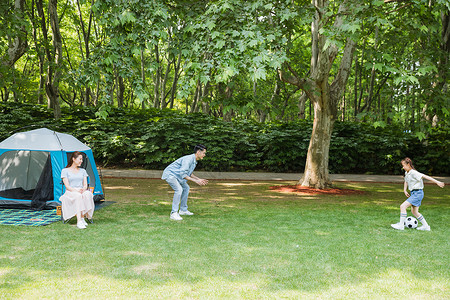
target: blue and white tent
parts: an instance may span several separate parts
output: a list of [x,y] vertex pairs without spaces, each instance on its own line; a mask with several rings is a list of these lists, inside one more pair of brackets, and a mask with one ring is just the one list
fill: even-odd
[[89,176],[89,186],[94,188],[94,201],[98,202],[104,199],[100,178],[95,163],[92,151],[89,147],[71,135],[57,132],[44,128],[14,134],[0,143],[0,206],[14,208],[52,209],[60,205],[59,197],[65,192],[61,179],[61,170],[66,166],[71,154],[75,151],[83,152],[83,163],[82,168],[86,169]]

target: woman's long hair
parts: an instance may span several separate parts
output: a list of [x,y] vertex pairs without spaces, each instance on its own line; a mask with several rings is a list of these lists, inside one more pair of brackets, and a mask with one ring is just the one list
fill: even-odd
[[413,163],[412,161],[409,157],[405,157],[401,162],[403,162],[410,166],[411,168],[415,170],[415,166],[414,168]]
[[66,167],[67,168],[71,167],[73,163],[73,160],[78,158],[81,154],[82,156],[82,153],[78,151],[74,151],[76,152],[73,152],[70,158]]

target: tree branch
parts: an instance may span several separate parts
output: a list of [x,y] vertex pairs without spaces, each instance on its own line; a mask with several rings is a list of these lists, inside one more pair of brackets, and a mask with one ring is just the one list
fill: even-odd
[[385,14],[389,14],[400,10],[406,7],[411,5],[413,3],[408,3],[398,8],[385,13]]
[[292,68],[288,65],[287,66],[287,67],[294,76],[291,75],[286,73],[286,72],[281,69],[278,69],[278,74],[281,81],[291,84],[299,88],[302,88],[305,81],[304,79],[299,79],[299,77]]
[[347,42],[345,46],[343,56],[340,63],[339,70],[332,83],[330,89],[332,97],[333,107],[337,107],[337,102],[340,98],[345,88],[346,83],[350,74],[351,65],[352,65],[354,51],[356,47],[356,42],[349,38],[347,38]]

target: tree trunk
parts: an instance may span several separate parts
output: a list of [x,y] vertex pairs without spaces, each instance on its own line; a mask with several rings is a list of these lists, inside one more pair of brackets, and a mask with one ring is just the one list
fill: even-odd
[[[441,50],[441,54],[439,60],[439,69],[438,74],[440,83],[436,86],[441,90],[442,95],[448,95],[449,93],[448,73],[450,60],[450,11],[448,8],[445,12],[441,12],[441,22],[442,26],[441,39],[441,44],[440,46]],[[437,115],[434,115],[433,118],[432,127],[437,127],[439,119]],[[449,101],[447,96],[446,104],[448,108]]]
[[49,0],[49,16],[53,34],[53,44],[55,55],[53,56],[48,42],[49,40],[42,0],[37,0],[36,5],[40,20],[43,37],[44,42],[44,49],[48,63],[47,70],[47,74],[44,85],[47,97],[47,101],[48,107],[53,109],[55,119],[59,119],[61,115],[58,99],[59,95],[58,87],[59,73],[53,74],[54,71],[58,69],[62,53],[62,41],[59,29],[59,22],[57,14],[57,0]]
[[[221,98],[229,99],[233,96],[233,92],[232,88],[229,87],[231,86],[224,86],[224,84],[219,84],[218,87],[218,92]],[[221,115],[223,119],[223,121],[229,122],[231,121],[233,116],[233,112],[232,109],[228,110],[225,113],[225,106],[222,102],[222,104],[220,104],[220,110],[219,115]]]
[[304,120],[305,118],[305,106],[307,98],[307,97],[306,93],[303,92],[300,96],[299,98],[298,105],[299,110],[298,117],[300,119]]
[[179,69],[180,71],[181,57],[181,50],[180,53],[178,55],[177,62],[174,68],[174,77],[172,86],[171,91],[170,102],[170,106],[168,106],[172,109],[173,107],[175,96],[177,84],[180,74]]
[[200,79],[198,79],[197,82],[196,88],[193,99],[190,110],[191,113],[195,112],[197,104],[201,94],[202,89],[202,85],[201,84]]
[[[9,91],[7,87],[5,86],[2,91],[2,100],[5,102],[7,102],[9,98]],[[3,91],[4,89],[4,93]]]
[[354,87],[353,85],[354,93],[354,110],[353,115],[355,121],[358,113],[358,68],[358,56],[355,56],[355,69]]
[[54,115],[55,119],[59,119],[61,116],[61,111],[59,101],[59,81],[61,76],[62,48],[62,39],[59,27],[59,21],[57,11],[57,0],[49,0],[49,12],[50,22],[52,30],[52,37],[53,45],[55,53],[54,58],[54,69],[52,66],[52,59],[49,64],[47,76],[46,87],[47,96],[49,101],[49,105],[54,111]]
[[[28,46],[27,39],[27,31],[25,25],[21,25],[19,29],[17,36],[13,37],[11,42],[9,43],[8,48],[7,54],[2,57],[1,60],[2,64],[8,67],[13,66],[18,59],[24,55],[26,51]],[[25,12],[25,0],[14,0],[14,7],[15,15],[22,19]],[[0,74],[0,78],[3,76]]]
[[171,62],[167,61],[167,65],[166,70],[164,76],[164,78],[161,83],[160,96],[161,109],[162,108],[166,108],[167,104],[166,99],[167,95],[166,94],[166,87],[171,67]]
[[[369,89],[369,93],[368,98],[363,107],[361,110],[361,112],[365,110],[366,109],[369,111],[374,98],[373,94],[376,74],[375,64],[377,59],[373,58],[372,65],[370,80]],[[380,27],[376,26],[375,30],[375,34],[374,45],[373,47],[376,51],[378,44],[378,38],[379,28]]]
[[[311,25],[312,41],[312,47],[311,70],[310,77],[300,79],[293,69],[289,65],[289,69],[294,76],[288,76],[280,69],[280,78],[303,89],[312,103],[314,108],[314,113],[313,130],[308,150],[306,163],[303,177],[299,181],[300,185],[321,189],[323,189],[331,185],[328,172],[329,154],[329,149],[333,127],[337,114],[337,107],[342,96],[349,76],[355,47],[356,43],[348,38],[340,61],[339,70],[334,79],[331,85],[328,83],[332,66],[340,50],[337,46],[332,44],[325,48],[327,37],[320,33],[322,24],[327,20],[322,20],[323,14],[321,13],[327,9],[328,1],[318,0],[313,0],[313,5],[317,8],[315,18]],[[342,16],[347,13],[347,4],[344,0],[339,9],[334,25],[339,28],[342,24]]]
[[[276,104],[275,103],[278,98],[279,98],[280,94],[280,86],[278,82],[277,78],[275,78],[275,83],[274,90],[271,97],[270,103],[270,107],[275,107]],[[262,124],[266,120],[268,113],[268,109],[264,109],[263,111],[264,117]],[[284,114],[284,109],[282,109],[282,113],[277,116],[277,120],[281,120]]]
[[121,76],[117,76],[118,85],[118,89],[117,98],[118,107],[122,108],[124,103],[124,93],[125,89],[123,77]]
[[[146,89],[146,85],[145,68],[145,60],[143,48],[142,47],[140,51],[141,65],[141,77],[142,85],[143,89]],[[145,109],[145,100],[143,100],[141,104],[142,109]]]
[[[25,25],[21,25],[16,36],[12,38],[9,43],[7,53],[2,57],[0,57],[0,63],[8,68],[13,68],[16,61],[22,57],[25,53],[28,47],[27,38],[27,31]],[[23,15],[25,14],[25,0],[14,0],[14,10],[15,14],[19,19],[23,19]],[[4,74],[0,73],[0,80],[3,81]],[[17,95],[14,89],[14,98],[17,99]],[[10,95],[6,94],[4,99],[7,99]],[[9,93],[8,89],[5,86],[5,92]]]
[[39,83],[38,96],[37,98],[38,104],[43,104],[44,102],[44,98],[43,96],[45,88],[45,84],[44,67],[44,56],[41,54],[39,54]]
[[[77,5],[83,36],[84,45],[85,47],[86,59],[89,59],[90,55],[90,51],[89,42],[91,31],[93,16],[93,12],[92,7],[94,3],[94,0],[92,0],[91,4],[91,8],[89,17],[89,21],[87,30],[86,31],[85,26],[79,0],[77,0]],[[83,102],[84,106],[88,106],[90,102],[90,99],[91,91],[90,87],[86,87],[83,99]],[[80,54],[83,54],[82,50]]]
[[331,135],[335,119],[332,115],[323,105],[328,100],[324,99],[314,101],[314,114],[313,129],[308,150],[305,169],[303,177],[299,180],[298,184],[319,189],[323,189],[331,186],[331,181],[329,177],[328,163],[329,161],[329,150],[331,139]]
[[37,104],[44,104],[43,93],[45,89],[44,63],[45,58],[44,55],[44,50],[42,46],[38,43],[38,39],[37,34],[39,26],[38,24],[39,20],[35,14],[35,4],[32,0],[31,7],[30,18],[32,26],[32,34],[35,47],[37,50],[37,55],[39,59],[39,88],[37,92]]
[[204,100],[209,92],[210,88],[210,82],[208,81],[205,85],[203,89],[202,88],[201,100],[200,104],[198,106],[198,111],[201,105],[202,111],[202,113],[207,114],[211,113],[210,112],[210,107],[208,102],[204,101]]
[[160,93],[161,73],[161,65],[159,55],[159,50],[158,45],[155,45],[155,59],[157,66],[156,73],[154,76],[154,106],[155,108],[159,108],[160,106],[160,101],[159,103],[160,98],[159,93]]
[[298,88],[293,92],[283,96],[284,100],[284,101],[281,113],[279,117],[276,119],[280,120],[283,120],[285,117],[286,111],[288,107],[289,100],[298,90]]
[[355,94],[356,99],[355,100],[355,120],[357,116],[362,110],[361,109],[361,105],[363,94],[363,92],[362,79],[365,74],[363,74],[364,69],[362,65],[363,60],[365,55],[365,51],[366,45],[367,40],[365,40],[362,47],[361,52],[360,59],[361,57],[361,64],[357,58],[356,63],[356,70],[358,75],[354,76],[357,77],[357,84],[356,81],[356,77],[355,80],[355,85],[356,83],[355,92],[359,89],[359,94]]

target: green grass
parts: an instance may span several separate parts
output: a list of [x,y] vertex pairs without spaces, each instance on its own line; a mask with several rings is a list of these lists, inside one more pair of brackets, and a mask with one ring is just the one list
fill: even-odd
[[94,213],[95,223],[84,230],[78,230],[72,221],[68,224],[57,223],[42,227],[0,226],[0,298],[5,299],[112,299],[217,299],[272,299],[276,298],[297,299],[362,299],[400,299],[406,297],[414,299],[450,299],[449,248],[449,197],[448,187],[442,190],[432,184],[425,187],[425,197],[421,211],[433,229],[430,233],[414,230],[396,231],[390,228],[390,224],[398,221],[400,204],[404,199],[402,184],[339,183],[338,187],[365,190],[365,195],[337,196],[322,195],[318,196],[285,194],[269,190],[269,186],[294,182],[214,181],[204,187],[192,186],[188,208],[196,214],[178,222],[169,220],[172,191],[163,180],[107,179],[104,184],[107,200],[117,202]]

